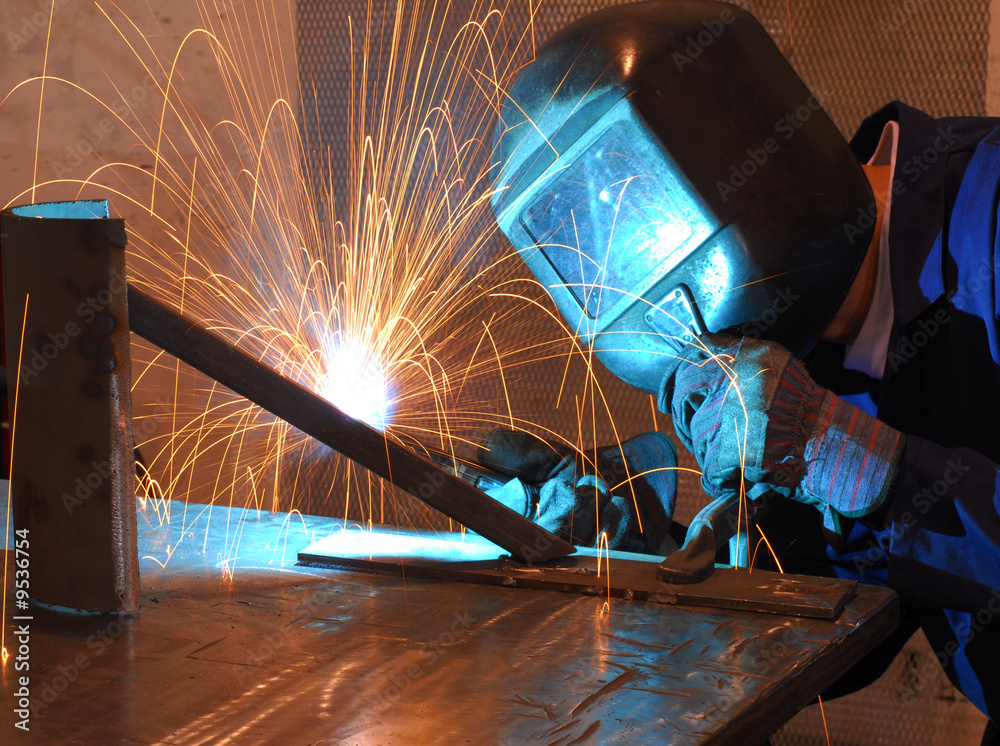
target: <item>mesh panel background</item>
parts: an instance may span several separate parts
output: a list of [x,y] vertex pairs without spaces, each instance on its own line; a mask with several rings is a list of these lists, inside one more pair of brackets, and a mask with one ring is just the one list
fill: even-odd
[[[744,0],[735,3],[756,15],[847,137],[855,130],[863,118],[891,100],[900,99],[936,115],[985,113],[988,0],[936,0],[809,2],[802,0]],[[946,681],[922,635],[916,637],[880,682],[860,693],[825,705],[832,744],[938,744],[978,744],[985,719]],[[366,0],[298,0],[298,52],[304,89],[305,134],[314,145],[315,167],[327,166],[335,193],[344,188],[349,167],[349,120],[352,92],[351,68],[344,63],[344,50],[352,44],[361,59],[361,28],[370,11],[375,29],[392,16],[392,8],[368,7]],[[674,435],[664,416],[656,414],[648,396],[629,388],[601,368],[595,377],[614,409],[614,426],[596,420],[582,435],[579,414],[571,403],[553,407],[568,374],[563,365],[536,365],[522,372],[516,407],[558,433],[606,442],[657,427]],[[570,20],[615,2],[511,2],[503,11],[509,27],[531,28],[539,43]],[[818,707],[811,707],[796,717],[771,740],[777,746],[824,744],[826,740]],[[704,502],[696,476],[682,472],[677,517],[686,522]],[[386,520],[442,526],[441,520],[404,495],[396,495],[397,512]],[[457,30],[473,6],[472,0],[455,0],[450,28]],[[369,55],[369,65],[381,64],[377,42]],[[694,467],[692,460],[679,446],[682,466]],[[378,90],[364,92],[369,102],[377,102]],[[328,484],[321,489],[328,496],[338,492]],[[345,20],[354,18],[353,37]]]

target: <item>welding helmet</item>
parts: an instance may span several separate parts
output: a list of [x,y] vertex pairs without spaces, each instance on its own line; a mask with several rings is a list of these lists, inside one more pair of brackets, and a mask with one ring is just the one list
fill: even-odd
[[842,303],[866,253],[873,228],[868,211],[874,200],[866,177],[844,138],[760,24],[741,8],[719,2],[675,0],[632,4],[598,11],[569,25],[544,44],[508,90],[501,110],[495,157],[493,209],[503,230],[574,331],[618,378],[655,394],[668,359],[675,359],[694,332],[727,330],[780,342],[801,357],[814,345]]

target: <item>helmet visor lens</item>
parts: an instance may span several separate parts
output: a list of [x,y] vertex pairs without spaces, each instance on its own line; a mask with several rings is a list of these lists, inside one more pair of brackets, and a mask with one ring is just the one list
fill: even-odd
[[604,131],[546,184],[543,192],[521,212],[520,222],[589,316],[594,318],[649,281],[677,263],[684,256],[671,257],[697,232],[694,225],[669,192],[666,176],[672,167],[664,158],[649,158],[658,149],[640,141],[646,133],[620,121]]

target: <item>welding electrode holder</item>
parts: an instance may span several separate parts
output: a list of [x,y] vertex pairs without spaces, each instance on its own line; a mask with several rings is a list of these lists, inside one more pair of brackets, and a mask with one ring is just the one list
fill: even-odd
[[[698,583],[714,573],[716,552],[728,543],[731,565],[746,567],[748,563],[747,551],[748,531],[747,526],[739,527],[740,495],[724,495],[709,503],[697,514],[688,528],[683,546],[663,560],[657,575],[663,581],[681,584]],[[647,309],[644,315],[645,322],[682,358],[688,346],[698,344],[697,338],[709,333],[690,289],[682,282],[671,289],[659,302]],[[747,517],[753,517],[752,503],[747,503]]]

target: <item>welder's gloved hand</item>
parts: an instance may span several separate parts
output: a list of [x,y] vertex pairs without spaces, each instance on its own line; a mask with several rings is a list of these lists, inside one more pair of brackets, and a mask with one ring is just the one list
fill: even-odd
[[579,546],[597,546],[602,533],[606,533],[610,549],[658,554],[662,545],[673,545],[668,533],[675,504],[677,483],[676,452],[669,438],[661,433],[651,432],[625,441],[622,445],[597,449],[596,460],[561,444],[548,442],[528,433],[497,429],[491,433],[478,455],[479,462],[486,468],[513,479],[502,487],[488,492],[492,497],[559,536]]
[[815,506],[821,511],[828,539],[834,544],[850,530],[850,519],[882,515],[904,440],[902,434],[816,384],[800,362],[778,343],[711,333],[700,338],[703,348],[691,344],[686,361],[663,380],[658,404],[661,410],[671,412],[677,434],[696,458],[702,470],[702,486],[711,497],[737,492],[745,478],[747,496],[755,500],[770,491]]

